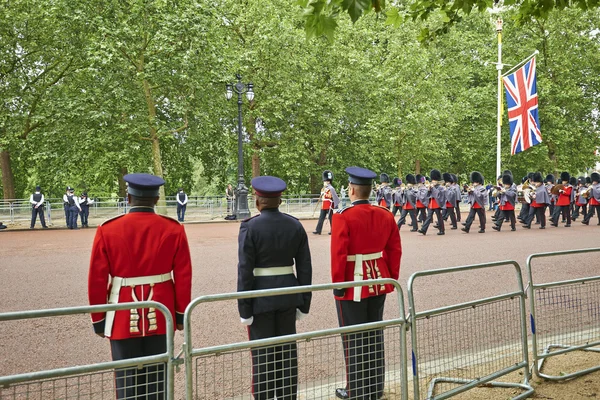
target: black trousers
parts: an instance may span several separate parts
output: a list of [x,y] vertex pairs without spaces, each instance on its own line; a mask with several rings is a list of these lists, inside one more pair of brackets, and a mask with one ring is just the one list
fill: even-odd
[[583,220],[583,223],[589,224],[589,223],[595,212],[598,219],[598,225],[600,225],[600,205],[590,205],[589,208],[588,212],[585,216]]
[[553,202],[551,202],[549,206],[548,205],[550,219],[552,219],[553,213],[554,215],[555,203]]
[[437,220],[438,228],[440,232],[445,232],[444,219],[443,221],[442,214],[442,209],[438,208],[434,209],[428,209],[428,212],[427,217],[420,230],[426,233],[433,219],[433,214],[435,213]]
[[89,206],[81,206],[81,213],[80,211],[81,222],[82,226],[87,226],[88,224],[89,210]]
[[403,224],[405,224],[407,214],[408,215],[410,215],[411,219],[411,225],[415,231],[416,229],[417,231],[418,227],[416,213],[415,209],[402,209],[401,213],[400,218],[397,223],[398,228],[400,229]]
[[455,208],[456,218],[459,223],[461,220],[461,213],[460,208],[461,200],[457,200]]
[[[384,338],[383,329],[375,330],[342,335],[346,367],[347,390],[349,395],[349,399],[378,399],[382,397],[385,383],[385,365]],[[360,302],[336,300],[336,305],[340,327],[380,321],[382,320],[386,295],[363,298]]]
[[580,216],[580,209],[584,217],[587,215],[587,204],[586,204],[579,206],[575,204],[573,210],[572,216],[572,220],[575,220]]
[[[147,365],[140,369],[133,367],[115,370],[115,377],[116,395],[117,399],[138,400],[160,400],[166,398],[166,372],[164,363]],[[110,341],[113,361],[160,354],[166,352],[166,335],[158,335],[144,337]]]
[[[297,349],[295,341],[281,345],[252,349],[252,387],[253,395],[256,400],[272,400],[276,396],[278,400],[295,400],[297,396],[298,370]],[[248,328],[250,340],[254,340],[292,334],[296,334],[296,308],[281,310],[253,315],[253,323]]]
[[177,211],[178,221],[180,222],[184,222],[184,220],[187,204],[182,205],[182,204],[177,203]]
[[63,205],[65,214],[66,224],[67,227],[70,227],[70,207],[68,203],[64,203]]
[[546,218],[545,214],[546,206],[542,206],[544,207],[530,207],[529,213],[524,220],[524,224],[530,228],[534,217],[540,222],[542,228],[546,226]]
[[456,227],[459,220],[457,217],[455,207],[450,207],[446,206],[442,213],[443,218],[445,222],[449,216],[450,218],[452,227]]
[[571,225],[571,220],[570,205],[567,205],[563,206],[555,206],[554,213],[551,218],[554,225],[558,224],[561,213],[562,213],[564,218],[566,215],[566,218],[567,224]]
[[521,203],[521,210],[519,214],[518,219],[524,220],[527,216],[529,213],[530,204],[526,203]]
[[392,208],[392,213],[394,217],[395,217],[398,211],[401,210],[401,206],[398,206],[394,204]]
[[417,213],[416,211],[418,221],[422,223],[425,221],[426,217],[427,209],[425,208],[417,208]]
[[501,228],[505,220],[510,220],[511,228],[515,230],[516,220],[515,214],[514,210],[501,210],[501,214],[499,218],[497,218],[496,225]]
[[469,214],[465,222],[465,227],[468,231],[469,230],[475,218],[476,213],[477,214],[479,218],[480,224],[480,229],[485,230],[486,220],[485,208],[475,208],[471,207]]
[[328,217],[330,228],[330,233],[331,231],[332,213],[332,209],[327,209],[325,210],[321,209],[319,218],[315,232],[320,233],[322,232],[323,225],[326,217],[327,219]]
[[32,229],[35,225],[37,216],[38,214],[42,227],[46,227],[46,225],[44,213],[44,206],[37,207],[39,208],[32,207],[31,226]]

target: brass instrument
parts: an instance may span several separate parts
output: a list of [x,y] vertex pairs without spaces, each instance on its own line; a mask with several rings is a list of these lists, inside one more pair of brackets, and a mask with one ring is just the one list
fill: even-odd
[[584,190],[580,192],[580,195],[586,199],[589,199],[592,193],[591,192],[593,188],[593,186],[589,186]]
[[493,186],[492,197],[499,197],[500,194],[504,191],[503,188],[499,185]]
[[564,190],[565,186],[562,184],[556,184],[551,190],[551,194],[555,195],[559,195],[560,194],[560,190]]
[[527,204],[531,203],[532,198],[531,197],[531,193],[533,191],[528,178],[523,184],[519,190],[517,192],[517,198],[518,202],[523,203],[527,203]]

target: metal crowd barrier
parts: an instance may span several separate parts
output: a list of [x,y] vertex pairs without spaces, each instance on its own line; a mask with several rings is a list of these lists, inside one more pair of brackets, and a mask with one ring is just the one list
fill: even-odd
[[[536,375],[545,379],[559,381],[574,378],[600,369],[600,365],[570,373],[562,373],[558,376],[541,373],[544,361],[551,357],[576,351],[600,352],[600,294],[600,276],[594,276],[577,279],[559,281],[547,283],[535,283],[533,276],[533,270],[532,263],[534,259],[589,253],[596,256],[600,251],[600,247],[587,249],[531,254],[526,261],[529,280],[529,291],[533,353],[534,359],[533,370]],[[568,268],[568,263],[558,263],[559,268]],[[596,258],[595,266],[599,265]]]
[[[402,290],[398,282],[391,279],[382,279],[338,284],[325,284],[202,296],[192,301],[185,313],[184,331],[185,337],[184,350],[187,399],[252,399],[251,384],[253,378],[251,350],[258,354],[268,354],[278,363],[274,375],[283,374],[289,377],[281,395],[286,396],[297,389],[298,398],[313,399],[332,399],[336,388],[344,387],[346,371],[342,340],[355,340],[364,346],[368,345],[370,338],[383,335],[385,351],[385,360],[369,360],[370,364],[380,362],[385,364],[385,373],[372,379],[385,378],[385,398],[408,400],[406,364],[406,323]],[[400,315],[396,318],[384,321],[270,338],[208,347],[194,347],[192,340],[192,313],[197,306],[211,302],[319,291],[362,286],[366,284],[371,285],[390,284],[395,286]],[[298,369],[296,381],[286,362],[293,362],[297,358]],[[266,362],[257,355],[256,368],[267,368]]]
[[[523,399],[531,395],[534,390],[529,384],[528,355],[525,301],[525,293],[519,264],[513,261],[496,262],[417,272],[410,277],[408,283],[408,293],[411,333],[414,399],[441,400],[449,398],[478,386],[509,388],[518,388],[525,391],[513,399]],[[505,266],[514,268],[517,289],[511,292],[494,296],[423,311],[415,310],[415,281],[420,280],[424,277],[438,275],[447,275],[459,272],[485,269]],[[501,382],[495,380],[520,369],[523,370],[523,383]]]
[[[171,314],[167,307],[160,303],[152,301],[101,305],[41,310],[25,311],[4,313],[0,314],[0,322],[81,314],[114,310],[125,310],[135,308],[155,308],[161,311],[165,317],[167,334],[166,338],[167,352],[162,354],[116,361],[74,366],[6,376],[0,376],[0,400],[14,400],[23,399],[34,400],[84,398],[114,398],[116,392],[114,375],[115,370],[130,375],[137,371],[138,379],[144,379],[148,376],[158,377],[163,384],[147,395],[158,394],[164,394],[166,400],[174,400],[174,359],[173,322]],[[152,368],[161,370],[166,363],[166,369],[164,373],[148,370]],[[139,373],[141,366],[147,367],[146,375]],[[166,374],[166,386],[164,382],[164,374]]]

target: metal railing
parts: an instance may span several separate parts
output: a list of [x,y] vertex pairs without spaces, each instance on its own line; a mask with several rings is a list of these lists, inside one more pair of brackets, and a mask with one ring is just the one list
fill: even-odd
[[[156,391],[146,394],[164,394],[166,400],[174,400],[174,327],[171,313],[165,305],[152,301],[113,304],[15,312],[4,313],[0,314],[0,322],[73,315],[114,310],[128,310],[134,308],[156,308],[163,313],[166,323],[166,353],[115,361],[38,371],[6,376],[0,376],[0,400],[33,399],[100,398],[113,398],[116,391],[114,373],[118,372],[128,375],[143,375],[138,371],[140,367],[162,369],[162,365],[166,365],[166,372],[147,372],[148,376],[152,374],[163,382],[156,386]],[[136,389],[126,381],[127,389]],[[163,377],[166,373],[166,385]]]
[[[600,370],[600,365],[570,373],[562,372],[559,376],[541,373],[543,363],[551,357],[576,351],[600,352],[600,294],[600,276],[593,276],[576,279],[558,281],[546,283],[535,283],[533,275],[533,259],[548,258],[579,254],[592,253],[592,257],[600,252],[600,248],[585,249],[532,254],[527,258],[527,268],[529,280],[529,292],[533,355],[534,357],[533,370],[536,375],[546,379],[558,381],[570,379],[596,371]],[[560,263],[554,262],[557,267],[568,268],[570,263]]]
[[[184,350],[187,399],[213,399],[220,398],[251,399],[251,381],[257,376],[251,368],[268,368],[268,362],[279,362],[275,374],[291,375],[286,386],[278,388],[288,393],[296,391],[302,398],[319,399],[329,399],[333,397],[335,388],[344,386],[345,367],[342,341],[355,336],[367,337],[383,335],[385,344],[385,373],[377,378],[385,381],[385,398],[408,400],[406,364],[406,326],[402,289],[397,281],[390,279],[305,286],[202,296],[192,301],[185,311],[184,333],[185,337]],[[195,348],[192,339],[192,313],[197,306],[211,302],[310,292],[367,285],[390,284],[395,287],[400,315],[396,318],[383,321],[323,330],[215,346]],[[297,358],[297,372],[285,367],[285,362],[294,363]],[[261,351],[272,354],[266,358],[261,359]],[[370,361],[384,364],[383,359]],[[268,384],[275,385],[272,377]]]
[[[533,394],[533,388],[529,385],[528,356],[525,299],[526,295],[523,285],[520,266],[513,260],[417,272],[410,277],[408,283],[408,293],[411,334],[414,399],[443,400],[481,385],[505,388],[518,388],[525,391],[513,399],[523,399]],[[415,282],[424,277],[507,266],[514,268],[517,286],[517,290],[494,296],[423,311],[418,311],[415,306]],[[523,370],[523,383],[501,382],[495,380],[519,369]]]

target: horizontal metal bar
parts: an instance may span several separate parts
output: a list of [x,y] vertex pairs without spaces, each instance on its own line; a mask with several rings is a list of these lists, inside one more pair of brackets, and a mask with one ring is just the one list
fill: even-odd
[[544,374],[540,372],[539,371],[538,376],[553,381],[562,381],[574,378],[581,376],[600,370],[600,365],[598,366],[590,367],[590,368],[567,374],[559,376],[556,376]]
[[[596,351],[594,352],[600,351],[600,349],[591,349],[596,346],[600,346],[600,340],[592,342],[582,345],[572,346],[557,344],[552,344],[548,345],[544,353],[538,355],[536,359],[544,359],[549,358],[553,356],[559,355],[575,351]],[[561,350],[553,351],[549,352],[548,349],[552,347],[568,347]]]
[[231,344],[221,345],[197,349],[191,349],[190,356],[200,356],[208,354],[250,349],[260,347],[272,346],[292,342],[303,340],[309,340],[325,336],[342,334],[347,333],[354,333],[383,328],[391,326],[398,326],[405,330],[405,321],[401,319],[390,320],[361,324],[310,332],[281,336],[264,339],[241,342]]
[[563,286],[567,285],[580,283],[584,284],[585,283],[598,281],[600,280],[600,276],[592,276],[594,277],[589,277],[570,280],[552,282],[540,284],[532,284],[533,289],[542,289],[546,288]]
[[69,367],[33,372],[0,377],[0,386],[8,387],[8,386],[24,382],[32,381],[77,375],[94,372],[109,371],[118,368],[135,367],[162,362],[167,363],[169,359],[168,353],[164,354],[107,362],[78,366]]
[[525,297],[523,292],[513,292],[511,293],[505,294],[491,297],[468,302],[456,304],[455,305],[442,307],[420,312],[414,314],[416,319],[435,315],[457,310],[471,308],[478,306],[478,305],[487,304],[507,299],[511,299],[517,297]]

